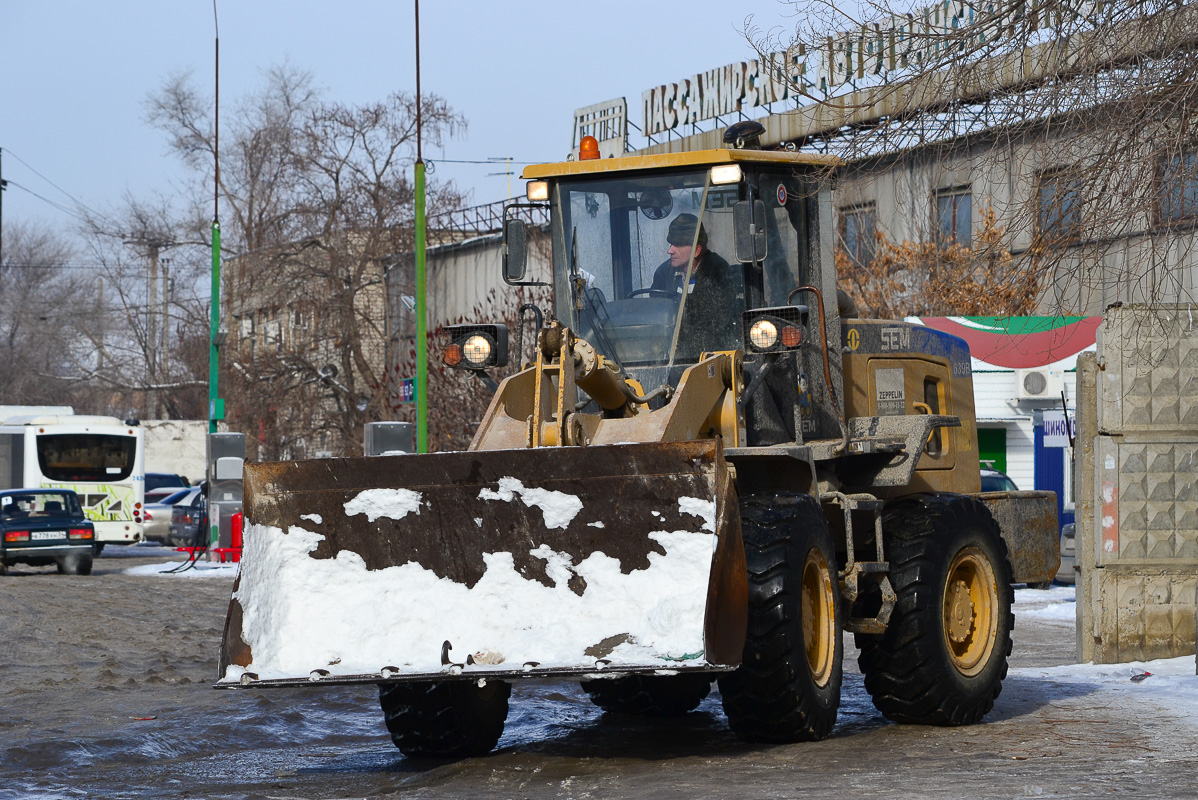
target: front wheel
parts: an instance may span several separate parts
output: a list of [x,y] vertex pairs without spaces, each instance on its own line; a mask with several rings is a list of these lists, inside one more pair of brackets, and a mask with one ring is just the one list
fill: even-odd
[[711,676],[700,673],[669,676],[633,675],[615,679],[600,679],[581,682],[581,686],[592,702],[606,712],[658,717],[679,716],[694,710],[710,692]]
[[953,726],[977,722],[992,709],[1006,675],[1013,628],[1011,574],[1005,543],[985,506],[969,496],[930,496],[898,504],[886,512],[882,523],[897,603],[884,634],[857,636],[865,687],[884,716],[897,722]]
[[445,758],[482,755],[494,748],[503,732],[511,689],[510,684],[502,681],[489,680],[481,687],[470,681],[379,684],[379,698],[386,725],[394,743],[405,756]]
[[829,735],[835,723],[841,694],[843,649],[840,621],[840,600],[833,545],[827,522],[817,501],[806,494],[746,498],[741,505],[742,528],[749,578],[749,616],[745,648],[740,668],[719,680],[725,713],[735,734],[749,741],[788,742],[823,739]]

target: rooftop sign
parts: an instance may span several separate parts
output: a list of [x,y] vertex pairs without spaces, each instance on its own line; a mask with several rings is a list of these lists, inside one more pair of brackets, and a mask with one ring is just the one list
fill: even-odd
[[956,37],[951,44],[984,56],[1004,40],[1026,36],[1039,30],[1059,27],[1094,9],[1094,0],[1069,0],[1055,4],[1051,15],[1035,3],[1004,3],[996,13],[981,12],[965,2],[946,0],[912,14],[900,15],[828,37],[819,45],[798,45],[760,60],[738,62],[645,90],[642,95],[643,133],[649,137],[698,122],[789,99],[829,97],[846,87],[853,90],[880,83],[889,73],[902,71],[940,58],[950,39],[966,32],[965,42]]

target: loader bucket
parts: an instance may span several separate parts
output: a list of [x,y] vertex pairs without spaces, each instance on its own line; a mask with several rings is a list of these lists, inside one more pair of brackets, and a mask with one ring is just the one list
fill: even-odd
[[708,441],[463,452],[246,465],[244,549],[222,642],[219,686],[274,685],[526,677],[733,668],[741,661],[747,615],[747,582],[738,508],[719,442]]

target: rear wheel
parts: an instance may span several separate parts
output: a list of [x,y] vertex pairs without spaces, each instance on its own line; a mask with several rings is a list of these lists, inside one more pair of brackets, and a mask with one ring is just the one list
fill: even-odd
[[481,755],[493,749],[503,732],[511,688],[508,682],[490,680],[481,687],[470,681],[379,684],[379,698],[386,724],[394,743],[406,756],[442,758]]
[[704,674],[684,674],[672,676],[656,676],[634,675],[616,679],[583,681],[581,686],[593,703],[607,712],[661,717],[682,715],[695,709],[710,692],[711,676]]
[[734,732],[743,739],[754,741],[785,742],[822,739],[829,735],[835,723],[841,694],[843,649],[840,625],[840,600],[832,539],[819,503],[806,494],[746,498],[740,506],[749,582],[749,623],[741,667],[719,680],[724,709]]
[[988,510],[973,497],[929,497],[903,503],[887,511],[883,521],[891,577],[898,599],[885,634],[857,636],[865,687],[879,710],[893,721],[921,724],[958,725],[975,723],[991,710],[1001,690],[1011,646],[1013,589],[1005,544]]

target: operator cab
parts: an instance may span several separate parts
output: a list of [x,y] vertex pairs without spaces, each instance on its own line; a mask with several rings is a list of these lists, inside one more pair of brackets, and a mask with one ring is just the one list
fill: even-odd
[[[685,367],[697,362],[703,352],[744,349],[743,315],[747,309],[787,306],[794,287],[819,282],[812,273],[809,230],[815,225],[816,184],[812,176],[803,176],[790,164],[735,162],[726,164],[681,166],[676,169],[589,174],[530,184],[530,191],[543,192],[551,207],[555,306],[558,318],[645,385],[667,382],[674,386]],[[756,233],[756,252],[748,236],[750,224]]]

